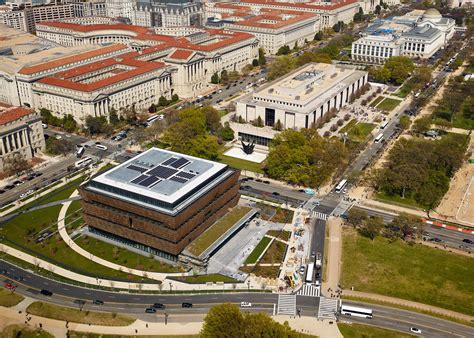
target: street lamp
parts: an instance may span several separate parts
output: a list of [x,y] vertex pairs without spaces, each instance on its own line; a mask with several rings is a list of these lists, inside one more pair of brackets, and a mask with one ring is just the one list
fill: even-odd
[[250,289],[250,280],[249,278],[247,282],[248,288],[249,291]]
[[172,282],[169,282],[170,289],[170,293],[172,293]]

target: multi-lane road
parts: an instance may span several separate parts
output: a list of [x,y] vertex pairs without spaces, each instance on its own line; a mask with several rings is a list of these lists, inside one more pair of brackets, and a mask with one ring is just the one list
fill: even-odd
[[[245,310],[274,313],[278,301],[278,295],[271,293],[233,293],[164,295],[160,294],[153,295],[149,294],[117,293],[73,286],[45,278],[19,268],[4,261],[0,260],[0,266],[1,276],[4,282],[11,281],[18,285],[15,292],[40,300],[72,307],[78,307],[77,300],[85,301],[84,309],[117,312],[125,312],[145,320],[154,321],[166,311],[169,315],[169,321],[178,320],[179,316],[206,313],[210,307],[226,302],[238,304],[243,301],[252,303],[252,307]],[[413,326],[421,328],[424,334],[430,337],[452,337],[461,336],[468,337],[474,335],[474,328],[469,327],[418,313],[371,304],[347,302],[344,303],[373,308],[373,319],[367,319],[341,317],[340,320],[364,323],[406,332]],[[311,297],[297,296],[296,307],[301,310],[301,316],[314,316],[318,312],[319,302],[319,297]],[[158,314],[145,314],[145,309],[155,303],[160,303],[166,306],[166,310],[158,310]],[[53,293],[51,297],[43,296],[39,291],[43,289],[47,289]],[[181,304],[185,302],[192,303],[193,308],[182,308]],[[93,305],[93,300],[102,300],[104,305]],[[16,282],[14,277],[22,277],[22,282]]]

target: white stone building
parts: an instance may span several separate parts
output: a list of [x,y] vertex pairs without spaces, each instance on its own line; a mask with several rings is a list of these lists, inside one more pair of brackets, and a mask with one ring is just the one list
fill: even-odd
[[238,138],[248,141],[254,140],[256,144],[267,145],[269,140],[269,129],[279,122],[284,129],[294,129],[309,128],[319,123],[330,110],[334,109],[338,110],[348,102],[353,94],[367,83],[368,72],[357,70],[353,67],[319,63],[311,63],[297,69],[284,77],[274,81],[258,89],[237,101],[237,117],[247,122],[251,122],[260,118],[266,128],[249,128],[247,133],[239,127]]
[[40,114],[32,110],[22,107],[15,107],[0,102],[0,171],[4,170],[5,160],[15,154],[19,154],[28,161],[39,152],[44,150],[45,146],[45,141]]

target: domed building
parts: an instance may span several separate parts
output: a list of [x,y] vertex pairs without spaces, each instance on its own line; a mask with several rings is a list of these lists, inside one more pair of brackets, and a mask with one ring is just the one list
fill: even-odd
[[430,8],[424,12],[423,16],[417,24],[417,26],[422,27],[426,27],[435,28],[439,30],[443,33],[444,37],[443,43],[446,44],[449,39],[451,39],[454,34],[455,19],[442,17],[442,16],[438,10],[434,8]]

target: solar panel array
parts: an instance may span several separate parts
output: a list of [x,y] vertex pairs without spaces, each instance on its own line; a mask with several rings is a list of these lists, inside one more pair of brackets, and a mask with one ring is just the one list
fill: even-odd
[[149,187],[167,179],[179,183],[184,184],[199,174],[196,173],[180,171],[186,166],[192,162],[182,157],[177,158],[175,157],[171,157],[157,166],[149,165],[149,168],[145,168],[135,163],[128,166],[127,168],[141,173],[141,175],[132,180],[131,183],[137,184],[145,187]]

